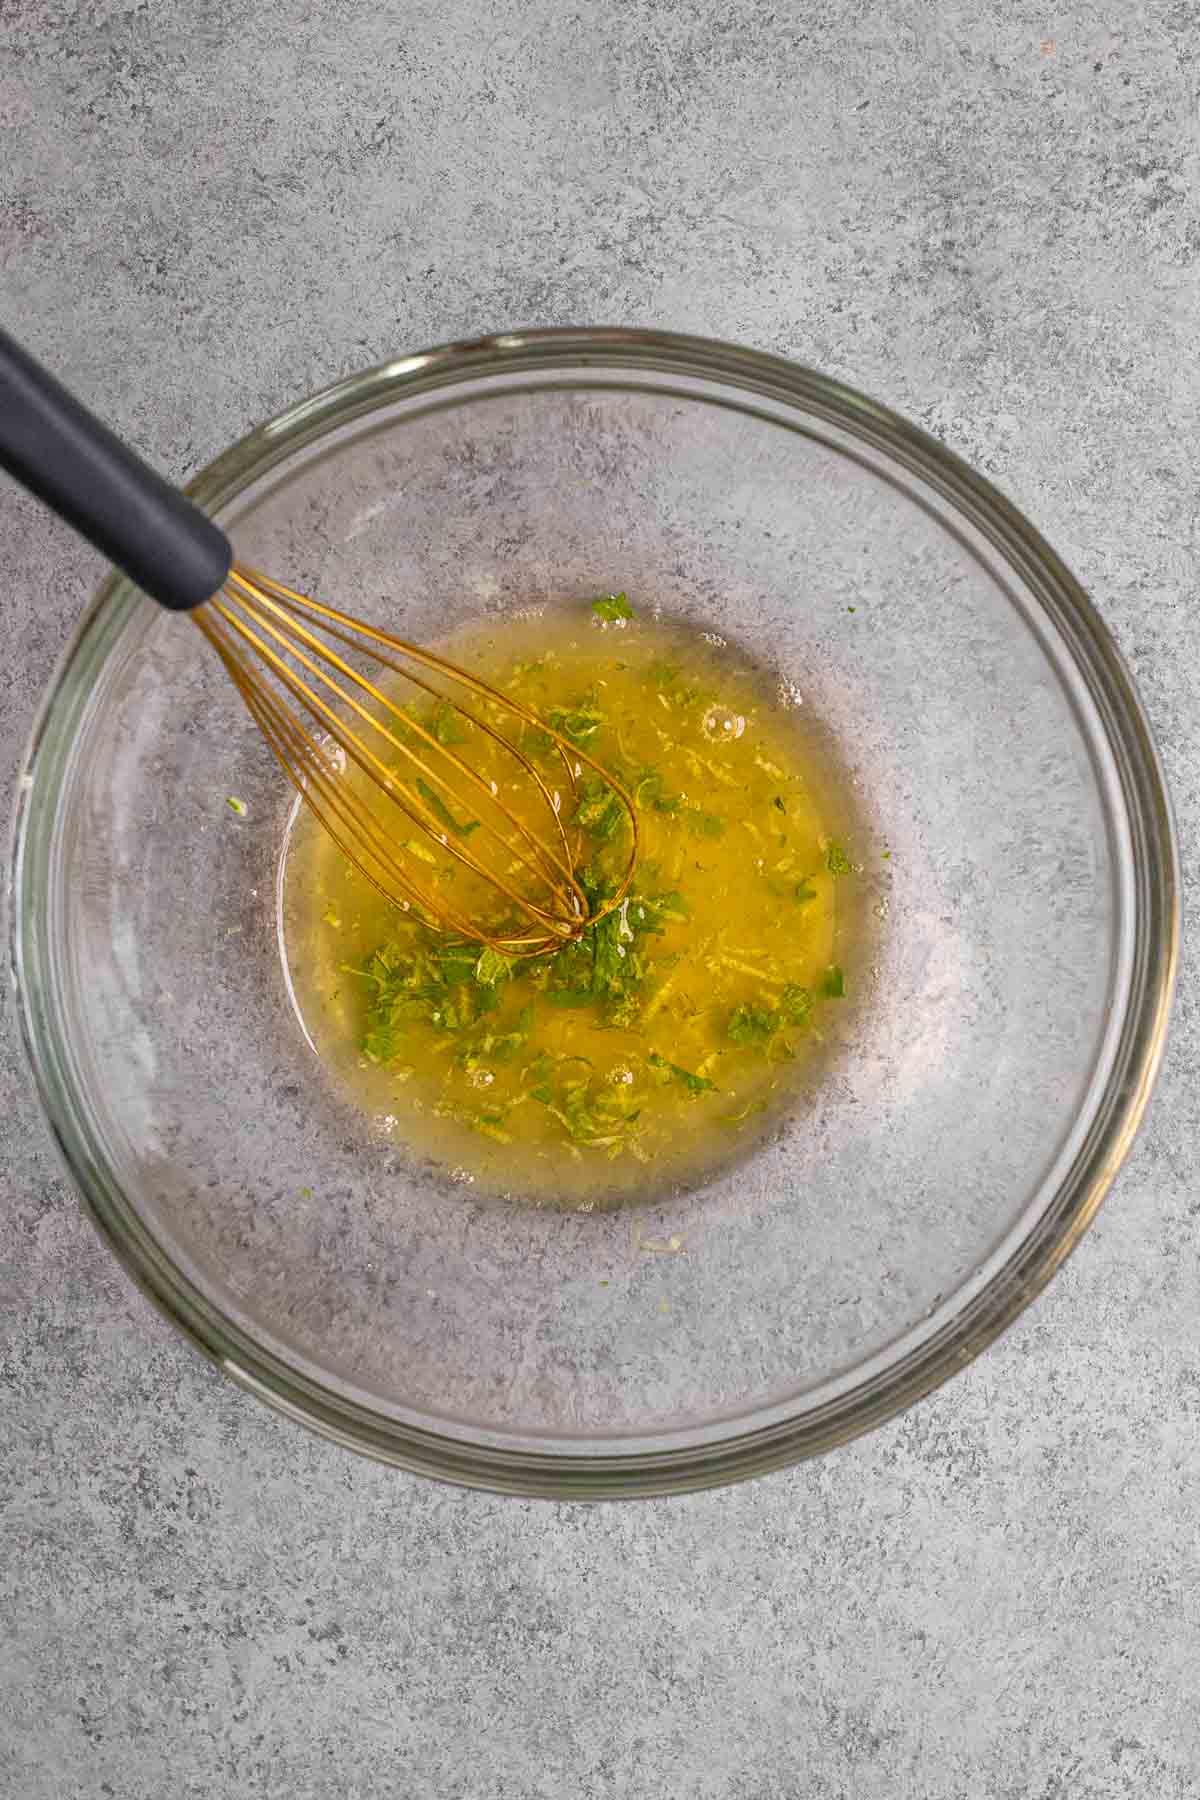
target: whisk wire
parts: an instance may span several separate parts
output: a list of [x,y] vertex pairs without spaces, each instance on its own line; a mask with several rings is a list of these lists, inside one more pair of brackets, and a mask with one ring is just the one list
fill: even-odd
[[[338,780],[337,764],[325,754],[297,721],[255,677],[235,644],[231,645],[204,627],[266,741],[288,775],[303,782],[303,796],[328,835],[378,890],[406,910],[412,910],[436,928],[439,919],[429,897],[399,864],[390,884],[382,878],[377,865],[386,863],[392,852],[376,818],[347,784]],[[364,843],[372,855],[368,861],[360,854]],[[453,929],[462,922],[447,918]]]
[[[351,681],[394,718],[403,731],[417,736],[434,756],[442,755],[470,785],[493,801],[543,865],[543,874],[551,880],[560,875],[581,906],[585,899],[574,878],[567,838],[549,790],[540,774],[518,746],[508,742],[494,728],[388,657],[378,659],[434,698],[446,702],[462,718],[505,747],[537,785],[555,821],[562,856],[551,854],[533,832],[501,802],[489,783],[449,747],[442,745],[419,719],[405,717],[400,708],[328,647],[300,621],[289,617],[287,609],[268,597],[265,602],[272,614],[295,632],[310,649],[328,658],[339,674]],[[307,657],[296,651],[286,635],[254,608],[252,613],[275,640],[388,741],[390,747],[421,767],[422,775],[452,799],[462,796],[433,764],[422,763],[408,744]],[[416,822],[437,834],[434,814],[418,798]],[[524,860],[523,855],[486,819],[480,821],[485,831]],[[452,853],[478,873],[485,873],[473,856],[447,844]],[[374,642],[398,642],[363,626],[360,630]],[[351,635],[330,626],[329,634],[353,648]],[[340,618],[346,617],[307,601],[314,611]],[[377,775],[384,766],[372,758]],[[382,778],[390,781],[390,773],[384,770]],[[280,590],[291,598],[290,590]]]
[[[629,890],[638,849],[634,804],[622,784],[530,707],[427,650],[235,564],[222,591],[192,614],[214,648],[283,769],[339,849],[378,891],[428,925],[517,957],[559,947],[619,905]],[[568,835],[561,791],[552,789],[525,749],[482,713],[490,711],[539,733],[561,760],[568,801],[575,796],[585,768],[607,785],[629,819],[628,861],[604,903],[591,903],[576,872],[580,845]],[[491,779],[347,660],[334,644],[399,676],[490,742],[509,768],[506,790],[525,793],[545,819],[537,830],[510,805],[499,780]],[[430,843],[527,921],[523,929],[481,918],[449,897]],[[461,803],[472,794],[484,802],[469,825],[473,844],[452,823],[447,802]],[[372,794],[393,805],[402,835],[388,827]],[[511,859],[500,869],[483,852],[486,843]],[[382,741],[393,759],[389,766],[374,746]],[[463,704],[463,690],[482,706]]]
[[[451,840],[432,811],[417,794],[406,788],[356,731],[343,724],[330,704],[297,677],[285,661],[254,630],[219,602],[214,603],[218,613],[250,645],[308,711],[324,725],[336,731],[342,748],[373,782],[378,783],[414,826],[436,841],[452,857],[497,888],[526,915],[563,937],[570,935],[557,924],[554,915],[522,894],[506,877],[490,869],[466,847]],[[393,749],[402,752],[453,794],[434,768],[422,763],[396,736],[301,649],[292,644],[269,620],[257,618],[258,625],[360,718],[385,738]],[[329,655],[335,667],[398,716],[398,710],[332,651]],[[533,874],[533,865],[518,850],[517,863]],[[512,852],[514,848],[490,824],[487,829]],[[323,650],[311,633],[304,632],[304,640]],[[543,848],[514,820],[540,854]],[[582,894],[574,910],[579,917],[584,911]]]
[[[451,930],[461,935],[473,935],[471,921],[448,901],[437,898],[413,879],[406,865],[395,858],[393,841],[385,833],[377,816],[342,777],[337,760],[322,747],[259,679],[238,647],[203,626],[273,752],[333,841],[378,891],[407,911],[412,911],[433,929]],[[498,942],[485,934],[480,941]],[[343,755],[340,745],[334,745],[338,756]]]
[[[339,779],[338,765],[264,686],[248,677],[244,658],[228,656],[222,646],[222,658],[266,740],[287,773],[304,781],[303,798],[340,850],[381,894],[422,920],[430,928],[472,938],[512,954],[526,954],[548,946],[545,932],[520,938],[498,936],[477,930],[472,919],[449,901],[424,889],[393,856],[394,846],[380,826],[377,817],[350,785]],[[363,857],[364,844],[371,856]]]
[[[386,646],[426,669],[434,670],[489,702],[500,705],[516,718],[551,737],[563,763],[568,779],[574,784],[573,759],[588,765],[618,788],[597,762],[550,728],[544,719],[532,709],[433,653],[353,618],[335,608],[290,589],[268,577],[235,568],[230,578],[246,591],[247,598],[273,596],[283,603],[278,609],[285,618],[291,609],[306,611],[320,618],[328,635],[354,649],[362,638],[375,645],[377,660],[481,731],[515,758],[538,787],[548,807],[553,805],[552,795],[541,773],[526,755],[491,724],[378,647]],[[447,752],[460,771],[483,792],[489,791],[485,779],[459,757]],[[415,731],[435,750],[444,749],[417,720],[402,720],[408,729]],[[570,857],[565,832],[559,829],[564,852]],[[403,718],[394,703],[383,700],[388,709]],[[260,592],[256,597],[247,577],[256,584]],[[310,635],[310,641],[322,648],[320,641]]]

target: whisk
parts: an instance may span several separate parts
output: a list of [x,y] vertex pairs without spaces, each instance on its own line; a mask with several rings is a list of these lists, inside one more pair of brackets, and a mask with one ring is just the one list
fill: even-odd
[[[430,928],[519,959],[559,948],[618,907],[629,891],[637,855],[637,814],[625,786],[535,710],[429,651],[236,563],[229,541],[216,525],[137,457],[0,329],[0,464],[167,609],[188,614],[215,651],[285,773],[345,856],[383,896]],[[585,785],[590,799],[611,795],[627,821],[628,857],[602,890],[580,876],[581,833],[572,823]],[[394,696],[395,676],[431,704],[413,709]],[[464,828],[451,809],[465,801],[481,816]],[[489,773],[481,772],[463,746],[486,752]]]

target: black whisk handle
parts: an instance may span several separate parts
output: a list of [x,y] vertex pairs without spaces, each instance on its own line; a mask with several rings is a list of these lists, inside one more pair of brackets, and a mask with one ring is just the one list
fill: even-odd
[[190,610],[219,591],[233,561],[227,537],[198,508],[151,469],[0,329],[0,465],[86,538],[153,598],[170,610]]

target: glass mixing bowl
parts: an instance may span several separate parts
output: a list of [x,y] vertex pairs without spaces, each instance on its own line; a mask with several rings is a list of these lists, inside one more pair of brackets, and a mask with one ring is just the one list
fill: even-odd
[[1159,1062],[1177,951],[1177,870],[1168,802],[1142,709],[1108,635],[1069,572],[1021,515],[939,444],[861,395],[782,359],[659,332],[571,330],[507,335],[405,357],[308,399],[222,455],[190,490],[229,530],[242,560],[420,639],[536,601],[615,590],[740,641],[832,731],[865,824],[861,879],[876,928],[846,1047],[805,1111],[746,1162],[685,1197],[586,1216],[492,1200],[408,1155],[324,1082],[290,1007],[277,946],[277,871],[291,796],[218,665],[192,628],[112,579],[82,622],[38,722],[21,788],[13,870],[13,958],[28,1049],[52,1127],[95,1220],[144,1292],[235,1380],[292,1417],[353,1448],[438,1477],[513,1492],[583,1497],[664,1493],[732,1480],[824,1450],[896,1412],[972,1358],[1039,1290],[1081,1236],[1130,1144]]

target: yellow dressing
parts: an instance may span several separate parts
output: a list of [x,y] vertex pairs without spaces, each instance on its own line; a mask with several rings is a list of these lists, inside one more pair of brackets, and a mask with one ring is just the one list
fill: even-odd
[[[283,885],[283,938],[293,994],[310,1041],[334,1078],[395,1141],[486,1188],[585,1210],[696,1183],[747,1151],[818,1078],[831,1017],[855,978],[839,961],[853,872],[845,790],[791,698],[723,640],[643,616],[603,620],[576,603],[487,624],[440,647],[444,654],[553,721],[626,787],[637,807],[640,855],[629,898],[580,945],[549,960],[481,960],[479,948],[437,938],[378,896],[302,808],[288,843]],[[581,772],[573,790],[550,751],[546,777],[564,788],[564,816],[579,865],[599,893],[628,852],[627,825]],[[458,749],[486,779],[504,774],[485,737],[471,732]],[[470,833],[472,802],[465,790],[449,795],[449,815]]]

